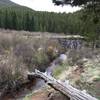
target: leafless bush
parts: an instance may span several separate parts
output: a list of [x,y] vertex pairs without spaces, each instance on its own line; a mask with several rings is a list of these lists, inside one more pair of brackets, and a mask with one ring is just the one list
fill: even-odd
[[[35,67],[36,68],[42,71],[43,71],[47,68],[51,61],[51,58],[55,58],[57,54],[56,51],[57,49],[59,53],[60,48],[61,49],[59,44],[57,40],[52,40],[48,38],[34,38],[34,36],[27,36],[27,32],[26,35],[20,34],[18,34],[22,32],[12,31],[10,34],[10,31],[2,31],[4,32],[0,32],[0,88],[5,87],[8,85],[9,87],[9,91],[12,88],[16,87],[16,84],[17,86],[19,82],[21,83],[26,79],[27,71],[34,71]],[[52,48],[51,52],[49,48],[51,46]]]
[[50,61],[47,54],[43,51],[39,52],[35,52],[34,55],[33,59],[32,59],[34,63],[37,67],[37,69],[42,70],[40,71],[45,71],[45,70],[48,66],[50,62]]
[[69,64],[73,65],[76,64],[83,64],[84,62],[84,58],[90,59],[93,58],[94,54],[95,55],[92,50],[92,49],[85,47],[78,50],[74,50],[76,49],[70,50],[70,51],[68,55]]
[[27,69],[25,65],[19,60],[21,59],[17,59],[16,56],[15,57],[11,51],[11,55],[10,53],[6,59],[2,59],[2,61],[0,63],[0,89],[3,85],[3,87],[7,86],[11,88],[9,89],[12,89],[16,87],[17,86],[17,82],[20,82],[21,83],[26,80],[27,76],[26,77],[27,73],[26,75],[27,71]]
[[34,53],[31,47],[29,47],[31,46],[27,44],[23,42],[24,43],[17,44],[15,48],[14,47],[14,52],[16,56],[21,57],[23,58],[24,62],[28,63],[32,58],[33,53]]
[[0,50],[2,54],[5,50],[9,50],[12,44],[12,39],[10,35],[0,34]]

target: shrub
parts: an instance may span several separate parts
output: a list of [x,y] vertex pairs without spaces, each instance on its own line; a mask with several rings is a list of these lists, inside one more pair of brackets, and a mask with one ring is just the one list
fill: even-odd
[[39,70],[44,71],[45,71],[45,70],[47,67],[49,63],[50,62],[48,57],[46,53],[43,51],[39,51],[41,52],[35,52],[34,55],[33,61],[35,65],[36,65]]
[[10,35],[6,36],[5,34],[0,34],[0,49],[1,53],[5,53],[3,52],[9,50],[12,44],[12,39]]
[[14,53],[11,52],[6,59],[2,59],[2,61],[0,63],[0,86],[4,85],[3,86],[3,87],[7,86],[11,88],[9,89],[13,89],[13,87],[16,87],[18,82],[22,83],[25,79],[26,81],[27,76],[26,71],[27,73],[27,69],[26,66],[19,60],[21,59],[17,59],[17,57],[12,54]]
[[22,58],[23,62],[24,63],[28,66],[32,63],[33,53],[34,53],[32,49],[29,44],[23,42],[18,44],[17,44],[14,49],[14,53],[18,58]]

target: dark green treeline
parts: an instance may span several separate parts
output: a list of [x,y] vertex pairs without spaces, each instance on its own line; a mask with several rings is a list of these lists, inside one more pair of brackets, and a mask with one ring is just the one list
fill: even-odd
[[64,14],[58,13],[59,14],[55,13],[51,12],[52,13],[46,12],[37,12],[27,8],[21,7],[0,7],[0,28],[11,29],[20,30],[35,31],[50,32],[65,33],[78,34],[80,29],[81,23],[81,22],[78,17],[78,14],[70,14],[72,13],[67,14],[63,13]]
[[48,32],[57,33],[74,34],[84,35],[84,36],[88,37],[88,40],[92,41],[99,40],[100,38],[100,21],[98,20],[94,21],[95,16],[94,12],[90,11],[86,12],[84,10],[78,11],[74,13],[67,13],[69,14],[64,13],[42,12],[37,12],[25,7],[17,6],[12,6],[10,7],[0,7],[0,28],[9,29],[21,30],[32,31]]

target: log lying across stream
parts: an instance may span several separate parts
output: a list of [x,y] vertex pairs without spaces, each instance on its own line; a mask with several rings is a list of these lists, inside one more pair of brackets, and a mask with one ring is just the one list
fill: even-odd
[[36,72],[28,73],[28,77],[31,79],[36,78],[40,78],[44,80],[47,84],[56,90],[60,92],[70,98],[70,100],[99,100],[97,99],[94,97],[93,97],[87,93],[83,91],[81,91],[73,87],[67,82],[61,82],[57,80],[51,76],[37,70],[34,71]]

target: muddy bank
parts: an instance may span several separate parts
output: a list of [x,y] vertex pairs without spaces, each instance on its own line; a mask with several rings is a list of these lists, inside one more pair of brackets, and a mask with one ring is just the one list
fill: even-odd
[[69,98],[58,92],[50,88],[46,89],[47,88],[43,89],[42,89],[38,91],[35,93],[31,94],[31,96],[26,96],[25,100],[29,99],[30,100],[71,100]]

